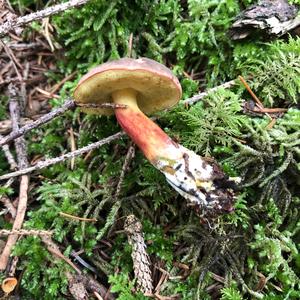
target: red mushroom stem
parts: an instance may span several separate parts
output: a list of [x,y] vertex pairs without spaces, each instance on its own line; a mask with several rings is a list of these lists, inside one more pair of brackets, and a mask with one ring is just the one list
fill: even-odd
[[176,143],[157,125],[140,110],[137,104],[136,97],[136,92],[132,89],[125,89],[114,92],[112,96],[115,104],[126,104],[128,108],[122,109],[115,108],[115,114],[119,124],[123,129],[139,147],[150,162],[155,166],[160,158],[173,159],[171,149],[176,148]]
[[125,109],[115,108],[115,114],[120,125],[138,146],[150,162],[165,175],[167,180],[171,186],[187,199],[198,209],[205,207],[213,214],[221,212],[229,212],[233,210],[232,204],[234,196],[231,186],[233,183],[221,170],[214,162],[208,161],[182,146],[176,143],[161,129],[139,109],[137,101],[137,91],[130,88],[126,88],[113,92],[112,97],[115,104],[120,104],[128,106]]

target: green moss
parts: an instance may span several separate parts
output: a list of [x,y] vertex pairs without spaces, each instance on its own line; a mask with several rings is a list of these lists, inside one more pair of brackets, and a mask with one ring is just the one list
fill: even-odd
[[[49,77],[58,81],[74,70],[78,70],[78,79],[66,83],[60,91],[61,99],[51,101],[54,107],[59,106],[72,92],[81,74],[93,66],[107,60],[127,56],[129,35],[133,34],[132,57],[145,56],[161,61],[171,67],[181,80],[184,98],[194,95],[197,91],[243,74],[266,106],[278,106],[288,108],[288,112],[279,117],[272,128],[268,128],[270,121],[269,117],[247,115],[243,110],[243,99],[251,99],[244,88],[238,85],[229,90],[219,89],[188,109],[179,104],[173,111],[161,113],[157,122],[172,137],[201,154],[215,157],[229,176],[241,176],[242,182],[233,213],[205,223],[198,218],[182,198],[168,186],[162,175],[149,164],[138,150],[127,171],[119,198],[114,197],[129,142],[127,137],[95,150],[87,156],[76,158],[74,170],[67,161],[40,172],[44,177],[33,181],[36,185],[30,194],[30,209],[26,217],[25,228],[54,230],[53,239],[69,254],[71,250],[83,250],[84,259],[103,274],[99,281],[107,276],[119,299],[145,299],[142,295],[133,293],[134,279],[129,245],[122,231],[124,218],[131,212],[143,221],[145,238],[152,261],[171,275],[161,287],[160,294],[167,296],[176,294],[183,299],[246,299],[251,297],[269,299],[296,299],[299,294],[299,184],[300,165],[299,156],[300,111],[296,105],[299,95],[299,38],[282,39],[266,44],[258,39],[254,41],[231,42],[226,32],[238,12],[254,1],[195,1],[105,1],[95,0],[84,6],[53,17],[51,21],[57,31],[55,36],[65,51],[64,60],[59,61],[60,74],[48,73]],[[27,135],[30,157],[37,155],[54,157],[70,149],[68,129],[72,127],[75,133],[75,141],[78,148],[113,134],[120,129],[114,118],[87,116],[76,109]],[[65,271],[68,267],[63,263],[54,261],[38,238],[28,237],[20,241],[14,251],[20,258],[19,269],[24,271],[21,287],[23,299],[61,299],[67,297]],[[88,218],[97,218],[97,223],[86,223],[64,218],[60,212]],[[215,274],[225,279],[220,291],[207,291],[215,282]],[[263,291],[256,291],[259,280],[258,271],[268,279]],[[6,160],[1,153],[0,163],[1,172],[9,172]],[[109,259],[104,260],[96,251],[99,244]],[[5,228],[12,226],[0,215],[0,226]],[[1,189],[4,194],[13,197],[11,190]],[[112,247],[105,247],[102,239],[108,240]],[[178,262],[185,264],[187,271],[181,268]],[[0,114],[2,118],[7,118],[4,109]]]

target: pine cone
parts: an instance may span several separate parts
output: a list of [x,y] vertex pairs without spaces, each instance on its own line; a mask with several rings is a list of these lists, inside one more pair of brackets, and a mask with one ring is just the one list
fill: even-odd
[[145,294],[152,294],[153,288],[151,272],[150,267],[151,264],[150,259],[146,251],[146,246],[144,241],[142,229],[142,225],[138,219],[133,215],[129,215],[125,221],[124,228],[128,236],[129,243],[132,247],[132,255],[133,265],[135,277],[137,281],[137,286],[138,290]]

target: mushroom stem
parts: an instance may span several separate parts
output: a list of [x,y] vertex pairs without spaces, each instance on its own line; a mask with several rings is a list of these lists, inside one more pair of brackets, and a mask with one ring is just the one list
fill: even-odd
[[115,113],[118,121],[121,126],[143,152],[147,159],[159,170],[164,174],[169,184],[185,198],[190,200],[190,204],[194,206],[200,210],[204,207],[211,210],[212,214],[222,212],[229,212],[233,210],[232,204],[234,195],[231,188],[234,186],[234,181],[228,178],[214,161],[200,157],[195,153],[176,143],[161,129],[139,109],[137,102],[137,92],[130,88],[116,91],[112,95],[115,104],[127,105],[125,109],[116,108]]
[[132,89],[125,89],[116,91],[112,95],[115,104],[122,104],[128,107],[124,109],[115,108],[115,114],[119,123],[124,130],[138,146],[143,152],[146,157],[154,166],[158,167],[158,161],[162,158],[176,159],[178,157],[173,157],[176,151],[174,151],[178,146],[165,132],[142,112],[137,105],[136,91]]

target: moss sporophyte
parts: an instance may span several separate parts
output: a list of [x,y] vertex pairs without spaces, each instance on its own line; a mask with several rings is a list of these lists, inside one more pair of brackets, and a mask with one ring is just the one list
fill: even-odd
[[136,59],[125,58],[105,63],[93,69],[82,78],[75,90],[74,96],[77,102],[88,104],[93,103],[100,104],[106,102],[112,102],[116,104],[126,105],[126,108],[117,108],[113,110],[109,108],[88,108],[82,109],[89,113],[108,115],[115,114],[120,125],[142,151],[147,159],[160,171],[164,174],[168,183],[194,207],[199,214],[213,216],[222,213],[231,212],[233,208],[235,181],[227,176],[213,160],[201,157],[192,151],[175,142],[157,125],[142,112],[149,113],[173,106],[180,100],[182,91],[178,80],[167,67],[155,61],[145,58]]

